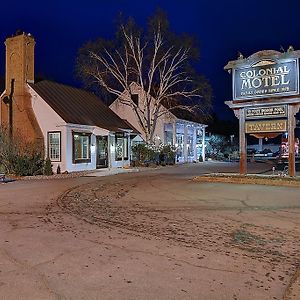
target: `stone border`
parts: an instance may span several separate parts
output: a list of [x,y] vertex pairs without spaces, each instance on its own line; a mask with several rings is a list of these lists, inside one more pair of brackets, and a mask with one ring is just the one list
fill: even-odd
[[282,177],[274,175],[247,175],[233,174],[227,173],[229,174],[219,173],[212,173],[194,177],[193,180],[194,182],[213,183],[221,183],[244,184],[253,184],[262,185],[283,186],[287,186],[300,187],[300,178],[288,177]]
[[25,176],[9,176],[11,179],[20,181],[37,180],[50,180],[59,179],[76,178],[80,177],[85,176],[90,173],[92,173],[92,171],[78,171],[74,172],[64,173],[59,174],[47,175],[43,175]]

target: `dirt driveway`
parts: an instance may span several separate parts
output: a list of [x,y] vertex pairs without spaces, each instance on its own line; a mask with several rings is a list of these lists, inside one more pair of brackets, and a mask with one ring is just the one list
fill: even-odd
[[[228,165],[208,165],[199,170],[199,166],[184,166],[137,174],[124,174],[110,177],[26,182],[20,182],[0,186],[0,241],[0,299],[70,299],[284,299],[299,299],[299,286],[296,275],[299,265],[300,239],[300,205],[299,188],[222,184],[201,184],[190,181],[193,175],[216,168],[228,170]],[[56,200],[60,194],[69,189],[59,198],[57,206]]]

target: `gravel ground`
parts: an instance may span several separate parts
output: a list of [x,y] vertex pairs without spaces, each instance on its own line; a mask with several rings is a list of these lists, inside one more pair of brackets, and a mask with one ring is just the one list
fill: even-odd
[[[59,203],[63,210],[99,227],[112,230],[116,229],[124,234],[137,236],[143,239],[167,242],[171,248],[184,248],[193,249],[192,253],[197,253],[193,259],[205,265],[217,257],[221,261],[216,270],[221,267],[246,275],[244,279],[239,284],[239,289],[233,289],[229,299],[279,299],[291,297],[297,298],[288,287],[299,267],[299,252],[300,248],[299,231],[300,202],[291,209],[291,205],[277,207],[270,204],[252,206],[250,197],[244,199],[231,199],[230,196],[220,198],[216,195],[210,199],[197,199],[194,193],[193,200],[189,194],[184,200],[180,194],[171,194],[173,184],[169,182],[169,192],[165,188],[161,188],[160,183],[166,179],[148,176],[140,179],[132,179],[120,182],[101,184],[94,184],[74,189],[60,198]],[[220,200],[238,202],[225,207]],[[282,220],[286,218],[290,218],[288,229]],[[197,183],[187,182],[189,188],[194,189]],[[212,288],[214,292],[219,283],[215,283]],[[253,297],[254,289],[258,298]],[[161,198],[157,199],[159,189]],[[212,205],[215,200],[216,205]]]
[[[299,299],[300,292],[299,265],[299,227],[300,213],[299,188],[294,187],[215,183],[211,182],[201,183],[192,180],[196,175],[220,172],[235,173],[239,165],[219,162],[169,167],[145,172],[104,177],[82,177],[57,180],[40,180],[18,181],[0,185],[0,299],[43,300],[77,300],[120,299],[124,300],[209,299],[250,299]],[[254,173],[263,172],[265,167],[261,164],[249,165],[249,170]]]

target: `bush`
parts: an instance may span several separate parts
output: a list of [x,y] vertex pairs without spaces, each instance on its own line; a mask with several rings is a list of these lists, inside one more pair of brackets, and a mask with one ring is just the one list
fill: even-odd
[[135,163],[135,165],[145,165],[147,166],[152,163],[155,164],[159,164],[163,165],[170,164],[174,164],[175,162],[175,156],[176,152],[174,147],[169,145],[164,145],[162,144],[158,147],[155,146],[150,144],[137,144],[132,147],[133,159]]
[[57,167],[56,175],[57,174],[61,174],[61,169],[59,164]]
[[174,164],[175,162],[176,151],[174,147],[170,145],[163,145],[160,151],[160,155],[164,156],[163,157],[163,162],[167,164]]
[[152,146],[142,143],[138,144],[137,144],[132,147],[133,160],[139,165],[144,164],[148,164],[157,160],[157,154],[155,150]]
[[24,176],[41,175],[43,172],[44,159],[41,153],[31,153],[33,154],[28,154],[20,155],[16,156],[13,165],[13,173],[16,175],[20,176]]
[[44,166],[43,174],[48,176],[53,175],[53,173],[51,161],[49,157],[47,157],[45,161]]
[[44,161],[43,154],[43,150],[35,144],[33,143],[24,142],[20,135],[15,134],[13,141],[9,137],[8,132],[3,126],[0,130],[0,155],[1,169],[5,171],[5,173],[12,174],[19,176],[26,176],[43,174]]

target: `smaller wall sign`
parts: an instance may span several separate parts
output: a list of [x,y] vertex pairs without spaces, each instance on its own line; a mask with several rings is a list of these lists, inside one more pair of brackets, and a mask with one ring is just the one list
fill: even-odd
[[266,120],[262,121],[247,121],[245,124],[245,133],[267,133],[286,132],[287,130],[287,120]]
[[274,118],[282,118],[287,117],[287,105],[279,105],[275,106],[259,107],[245,108],[245,115],[246,119],[255,119]]

